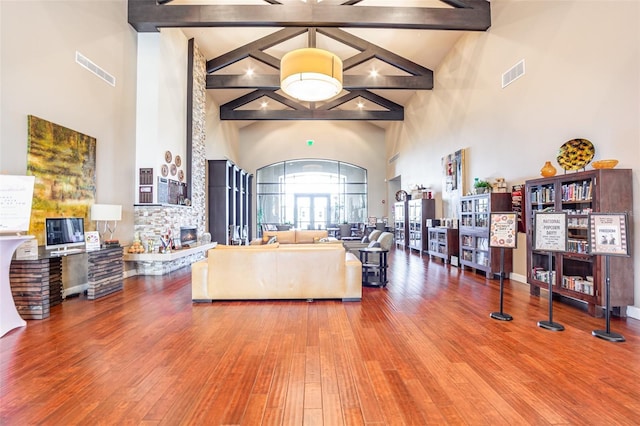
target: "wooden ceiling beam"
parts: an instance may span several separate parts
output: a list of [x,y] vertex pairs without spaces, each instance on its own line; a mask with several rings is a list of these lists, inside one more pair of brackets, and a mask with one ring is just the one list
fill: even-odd
[[285,6],[275,5],[161,5],[155,0],[128,0],[128,22],[139,32],[154,32],[164,27],[324,27],[438,30],[485,31],[491,26],[490,5],[488,1],[470,0],[453,2],[469,6],[462,8],[396,7],[366,6],[351,7],[343,5],[305,4]]
[[226,110],[221,108],[220,115],[221,120],[270,121],[314,120],[341,121],[404,121],[404,111],[377,111],[331,110],[258,110]]
[[[393,90],[429,90],[433,89],[433,75],[415,76],[384,76],[380,75],[373,77],[366,75],[345,75],[343,78],[343,86],[345,90],[349,90],[371,89],[382,90],[386,89]],[[254,74],[250,76],[243,74],[234,75],[224,74],[206,76],[206,88],[211,90],[220,89],[242,89],[277,90],[280,88],[280,82],[279,75],[275,74]]]

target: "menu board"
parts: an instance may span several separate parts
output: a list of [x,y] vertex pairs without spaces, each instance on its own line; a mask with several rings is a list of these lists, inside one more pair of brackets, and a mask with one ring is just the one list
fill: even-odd
[[517,212],[495,212],[490,214],[490,240],[489,244],[491,247],[508,248],[516,248],[517,242],[516,236],[518,222],[517,220]]
[[15,233],[19,233],[28,231],[30,222],[35,176],[4,175],[0,175],[0,234]]
[[543,251],[564,252],[567,248],[567,214],[555,212],[536,212],[534,219],[534,234],[533,249]]

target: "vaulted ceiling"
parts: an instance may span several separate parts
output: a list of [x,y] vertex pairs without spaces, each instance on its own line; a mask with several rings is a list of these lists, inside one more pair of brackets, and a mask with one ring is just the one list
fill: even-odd
[[[194,38],[207,60],[207,88],[220,108],[220,119],[227,120],[344,120],[397,121],[404,119],[404,105],[416,91],[434,89],[434,71],[461,35],[469,31],[485,31],[491,26],[490,3],[482,0],[129,0],[129,23],[139,32],[152,32],[164,28],[181,28],[189,38]],[[336,53],[344,62],[344,89],[338,96],[325,102],[301,102],[287,96],[279,87],[280,58],[287,52],[302,47],[317,47]]]

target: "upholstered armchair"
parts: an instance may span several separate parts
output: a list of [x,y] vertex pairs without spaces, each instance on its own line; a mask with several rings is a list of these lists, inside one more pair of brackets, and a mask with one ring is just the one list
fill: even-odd
[[367,240],[364,239],[360,241],[343,241],[343,245],[346,251],[350,252],[359,257],[359,249],[369,247],[372,242],[378,242],[381,248],[389,250],[393,244],[394,237],[393,233],[387,232],[383,232],[379,230],[373,230],[369,235]]

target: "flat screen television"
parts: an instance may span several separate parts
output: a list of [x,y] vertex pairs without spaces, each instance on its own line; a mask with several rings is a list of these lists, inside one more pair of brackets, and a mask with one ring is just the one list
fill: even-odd
[[71,248],[75,247],[80,248],[85,245],[84,226],[84,218],[45,218],[45,231],[46,235],[45,242],[45,250],[67,251]]

